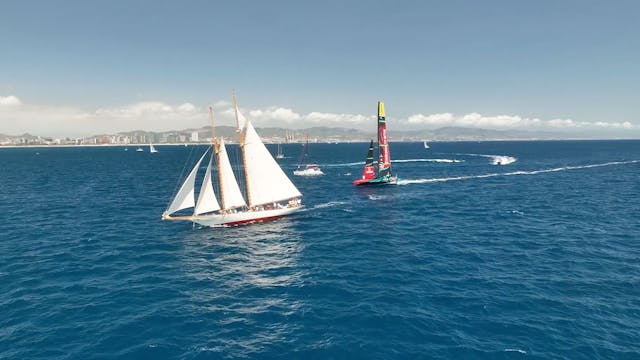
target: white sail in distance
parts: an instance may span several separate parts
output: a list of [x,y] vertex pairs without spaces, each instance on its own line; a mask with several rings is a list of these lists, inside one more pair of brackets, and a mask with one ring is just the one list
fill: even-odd
[[238,131],[243,131],[244,128],[247,122],[247,120],[244,116],[240,111],[234,94],[234,104],[236,117],[237,127]]
[[221,138],[218,147],[218,152],[217,156],[218,164],[218,170],[220,173],[219,183],[220,181],[221,202],[224,210],[246,206],[246,203],[239,187],[231,166],[223,139]]
[[220,206],[216,198],[211,179],[212,157],[211,157],[208,164],[203,182],[202,183],[201,188],[195,208],[194,213],[196,215],[198,215],[218,210],[220,210]]
[[261,140],[250,121],[246,121],[244,132],[243,151],[245,159],[246,177],[248,192],[249,207],[260,205],[286,200],[303,196],[283,171]]
[[194,167],[180,188],[169,207],[165,212],[165,214],[171,214],[175,212],[183,209],[190,208],[195,206],[194,191],[195,180],[197,172],[202,161],[208,152],[208,149],[199,160]]

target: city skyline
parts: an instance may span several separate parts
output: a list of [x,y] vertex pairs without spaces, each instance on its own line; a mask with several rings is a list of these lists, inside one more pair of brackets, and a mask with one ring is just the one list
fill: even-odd
[[640,89],[636,65],[640,60],[640,35],[633,18],[640,6],[633,1],[619,1],[612,4],[579,1],[522,3],[495,1],[487,3],[464,2],[329,2],[317,5],[282,1],[263,3],[245,2],[223,3],[194,1],[185,3],[143,1],[95,3],[68,1],[61,3],[5,3],[0,18],[0,29],[9,41],[0,44],[0,94],[0,133],[15,135],[27,132],[50,136],[81,136],[137,130],[163,131],[208,125],[207,106],[214,104],[219,125],[232,125],[231,89],[237,89],[240,106],[256,126],[307,127],[320,125],[364,129],[372,127],[376,101],[385,100],[393,129],[404,130],[458,126],[504,130],[550,131],[608,137],[640,137],[640,120],[635,98]]

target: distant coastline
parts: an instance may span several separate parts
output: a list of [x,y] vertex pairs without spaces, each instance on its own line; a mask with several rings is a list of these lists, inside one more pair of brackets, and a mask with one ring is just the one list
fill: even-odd
[[[28,134],[16,135],[6,135],[0,134],[0,147],[47,146],[65,147],[82,146],[146,146],[150,144],[159,145],[189,145],[208,144],[211,140],[211,126],[207,126],[197,129],[189,129],[158,132],[139,130],[109,134],[102,134],[85,137],[62,137],[58,138]],[[510,130],[496,130],[476,128],[454,127],[444,127],[436,129],[408,130],[400,130],[390,131],[389,136],[391,142],[407,142],[468,141],[536,141],[559,140],[634,140],[635,138],[616,137],[595,138],[587,135],[534,131]],[[291,129],[266,127],[256,129],[266,143],[302,143],[308,140],[315,143],[341,143],[366,142],[377,137],[376,132],[367,132],[355,129],[334,127],[316,127],[301,129]],[[228,143],[235,143],[237,136],[235,127],[227,126],[216,126],[216,134],[229,140]]]
[[[496,139],[474,140],[462,140],[458,139],[452,140],[435,140],[429,141],[430,143],[447,142],[539,142],[581,141],[579,142],[596,141],[640,141],[638,138],[591,138],[587,139],[583,138],[557,138],[555,139]],[[150,143],[124,144],[111,144],[107,143],[105,144],[34,144],[0,145],[0,149],[27,148],[67,148],[90,147],[94,148],[105,147],[120,147],[124,148],[131,147],[135,153],[135,148],[147,148]],[[177,147],[182,146],[203,146],[210,145],[210,142],[202,142],[198,143],[165,143],[153,144],[156,146],[173,146]],[[315,143],[322,144],[366,143],[370,140],[355,140],[351,141],[332,142],[318,141]],[[421,143],[421,140],[391,140],[391,143]],[[273,145],[278,144],[277,142],[265,142],[265,144]],[[238,142],[229,142],[228,145],[236,145]],[[299,144],[302,142],[295,142],[289,144]]]

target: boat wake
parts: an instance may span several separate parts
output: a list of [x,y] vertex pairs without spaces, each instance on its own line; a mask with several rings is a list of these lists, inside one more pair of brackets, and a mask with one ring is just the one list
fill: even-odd
[[414,159],[394,160],[390,161],[393,163],[399,163],[418,162],[427,162],[448,163],[457,163],[464,162],[464,160],[454,159],[441,159],[426,158],[422,159]]
[[346,167],[350,166],[363,165],[363,163],[362,161],[360,162],[344,163],[324,164],[320,164],[321,167]]
[[456,154],[459,155],[463,155],[481,157],[489,158],[492,165],[507,165],[513,163],[517,161],[517,158],[511,156],[503,155],[480,154],[473,154],[467,153],[465,154]]
[[507,348],[503,350],[506,352],[517,352],[522,354],[526,354],[528,353],[524,350],[511,348]]
[[311,207],[306,207],[300,210],[299,212],[306,212],[314,210],[327,208],[334,207],[346,204],[346,202],[340,201],[331,201],[329,202],[315,205]]
[[380,195],[370,195],[372,194],[368,195],[368,197],[369,199],[374,201],[378,200],[382,200],[386,198],[386,196]]
[[[464,162],[464,160],[456,159],[449,159],[427,158],[421,159],[409,159],[391,160],[392,163],[398,163],[421,162],[426,162],[447,163],[457,163]],[[359,162],[344,163],[332,164],[321,164],[322,167],[342,167],[357,166],[361,166],[365,163],[361,161]],[[374,161],[374,164],[377,164],[377,161]]]
[[496,177],[503,176],[526,175],[534,175],[538,174],[572,170],[585,169],[616,165],[622,165],[638,163],[640,162],[640,160],[632,160],[628,161],[619,161],[595,164],[575,166],[569,166],[547,169],[528,171],[519,171],[504,173],[494,173],[475,175],[470,175],[453,177],[441,178],[408,179],[402,179],[398,181],[398,185],[403,185],[427,183],[442,182],[474,179]]

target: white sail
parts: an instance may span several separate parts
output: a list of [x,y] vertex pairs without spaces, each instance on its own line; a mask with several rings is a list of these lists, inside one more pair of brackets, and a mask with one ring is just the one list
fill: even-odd
[[194,196],[194,188],[196,175],[200,165],[202,161],[208,152],[208,148],[207,150],[199,160],[194,167],[180,188],[178,192],[174,198],[172,202],[164,214],[171,214],[177,211],[188,208],[194,207],[195,203]]
[[245,160],[249,206],[254,206],[281,201],[301,196],[300,192],[282,170],[263,143],[252,125],[250,121],[246,121],[243,145]]
[[237,182],[231,166],[223,139],[220,139],[220,143],[218,149],[218,170],[220,173],[220,188],[222,205],[224,210],[245,206],[246,204]]
[[234,101],[234,102],[236,117],[237,126],[238,130],[242,131],[244,128],[247,122],[247,120],[240,111],[238,106],[237,102]]
[[150,153],[157,153],[157,151],[155,147],[152,145],[154,144],[150,144]]
[[213,189],[211,178],[212,158],[210,158],[209,163],[207,167],[205,175],[194,211],[194,215],[198,215],[218,210],[220,210],[220,206],[216,198],[215,193]]

